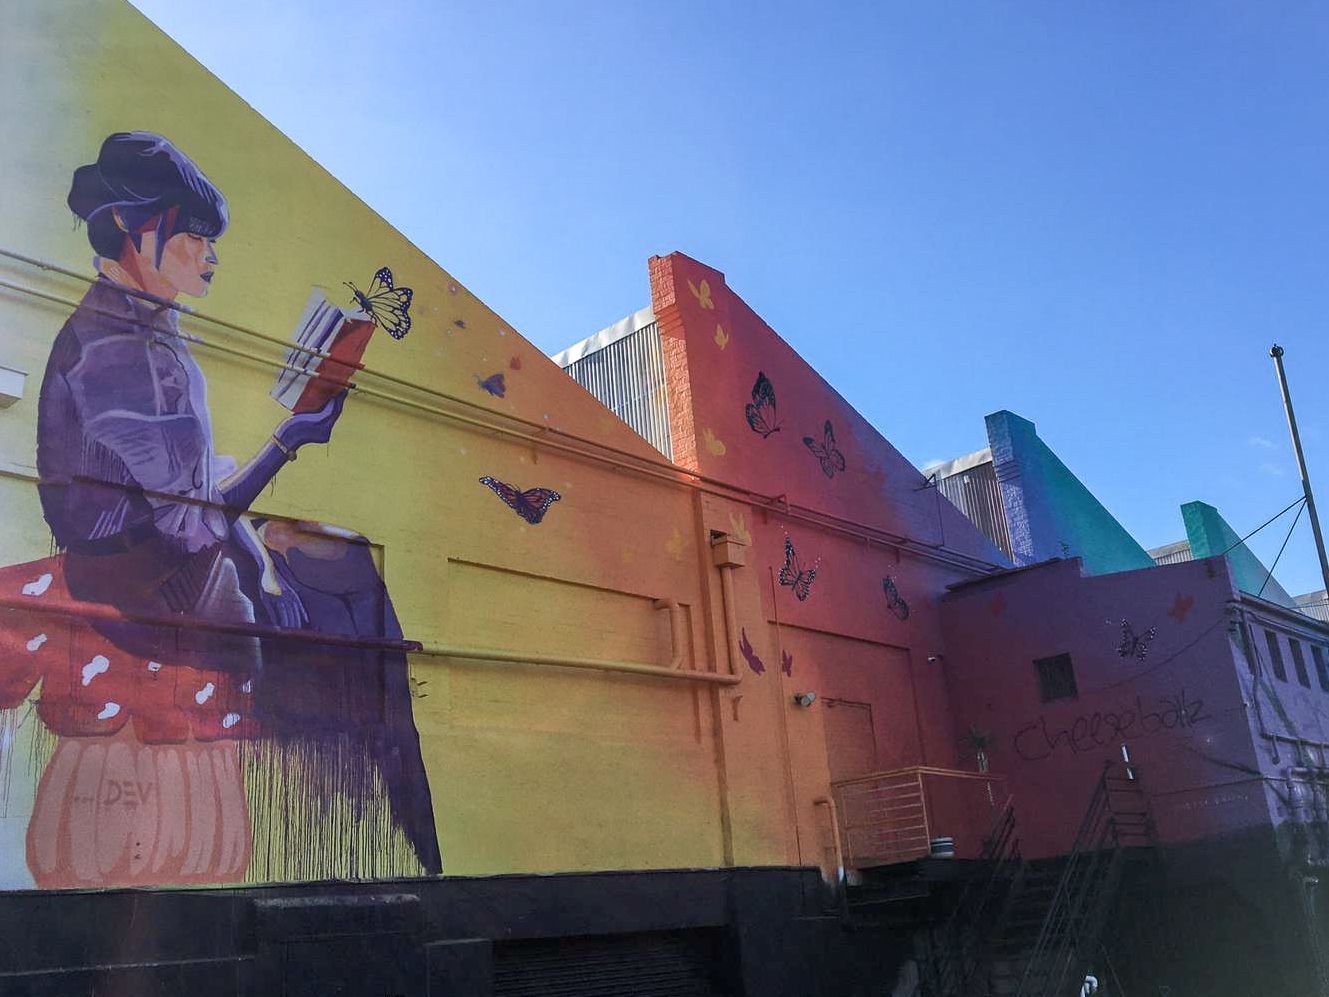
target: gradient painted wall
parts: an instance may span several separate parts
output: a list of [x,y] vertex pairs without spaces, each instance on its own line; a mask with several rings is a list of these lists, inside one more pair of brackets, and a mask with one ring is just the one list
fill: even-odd
[[[695,486],[566,377],[458,280],[434,264],[121,0],[88,0],[54,6],[25,2],[9,12],[0,48],[4,117],[0,362],[31,372],[26,398],[0,414],[0,555],[8,609],[0,672],[10,707],[0,719],[0,884],[9,888],[222,883],[419,874],[430,870],[418,843],[435,836],[443,874],[817,862],[820,846],[800,847],[789,818],[783,713],[771,675],[758,689],[666,676],[516,663],[525,655],[727,674],[737,649],[727,646],[719,584]],[[172,351],[193,357],[208,392],[193,401],[209,417],[216,454],[264,454],[287,414],[268,394],[312,287],[350,307],[348,281],[365,291],[380,266],[413,291],[410,333],[399,341],[375,330],[329,446],[309,445],[233,520],[257,525],[269,554],[286,566],[360,559],[382,578],[380,616],[390,607],[406,640],[441,649],[476,648],[499,659],[410,652],[407,671],[369,654],[351,664],[323,646],[265,637],[260,672],[209,646],[187,612],[180,627],[157,627],[161,655],[120,647],[69,593],[38,494],[39,394],[54,343],[95,277],[93,250],[65,201],[76,168],[93,162],[108,135],[138,129],[169,138],[226,195],[230,216],[206,299],[186,299]],[[558,493],[559,499],[507,497],[479,479]],[[761,597],[752,581],[735,585],[740,614]],[[109,526],[100,552],[120,557],[123,532]],[[755,520],[742,500],[725,507],[724,523]],[[115,572],[94,577],[115,609]],[[547,506],[539,523],[523,514],[522,502]],[[390,621],[369,636],[390,641]],[[425,812],[431,826],[401,817]]]
[[1152,566],[1154,561],[1040,437],[1034,423],[1003,409],[986,417],[987,434],[1006,516],[1014,558],[1018,564],[1029,564],[1055,557],[1080,557],[1087,574],[1103,574]]
[[[730,502],[709,499],[701,505],[701,522],[710,536],[742,534],[753,579],[743,635],[762,670],[753,687],[774,687],[789,721],[791,815],[803,841],[814,833],[811,817],[827,780],[921,764],[946,767],[973,764],[961,758],[942,673],[933,660],[943,644],[937,601],[947,584],[976,577],[1004,562],[1004,557],[737,294],[719,271],[679,253],[651,260],[652,306],[664,344],[674,459],[706,478],[723,479],[748,490],[757,508],[740,530],[734,519],[744,511]],[[793,705],[793,694],[812,691],[820,698],[809,709]]]

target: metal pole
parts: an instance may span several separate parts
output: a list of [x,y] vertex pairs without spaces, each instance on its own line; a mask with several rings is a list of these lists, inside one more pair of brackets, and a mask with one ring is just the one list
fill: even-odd
[[1307,508],[1321,567],[1322,578],[1327,593],[1329,591],[1329,563],[1314,500],[1283,364],[1284,349],[1275,343],[1270,350],[1270,355],[1274,360],[1294,449],[1302,482]]

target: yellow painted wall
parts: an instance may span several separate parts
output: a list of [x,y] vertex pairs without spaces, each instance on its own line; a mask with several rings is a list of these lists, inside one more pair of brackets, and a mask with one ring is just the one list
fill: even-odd
[[[213,289],[182,326],[202,341],[193,349],[206,375],[217,452],[245,457],[263,444],[285,413],[267,395],[282,348],[209,320],[215,317],[286,341],[312,286],[364,285],[383,264],[414,291],[413,330],[401,343],[377,333],[331,445],[288,466],[254,504],[255,513],[328,523],[358,531],[381,547],[382,571],[407,637],[425,642],[665,665],[671,657],[669,613],[653,608],[654,599],[677,599],[686,618],[685,668],[726,671],[715,590],[690,489],[615,468],[613,464],[654,453],[447,273],[436,266],[122,0],[90,0],[52,5],[26,0],[8,12],[0,53],[4,145],[0,148],[1,248],[93,277],[91,250],[64,203],[71,176],[113,131],[148,130],[167,136],[225,192],[232,212]],[[414,713],[432,794],[445,874],[721,865],[729,847],[747,863],[799,861],[787,838],[774,710],[748,703],[741,725],[752,756],[775,759],[744,785],[728,845],[716,717],[736,694],[713,686],[602,672],[412,655]],[[87,287],[81,280],[0,256],[0,363],[30,371],[26,398],[0,414],[0,565],[19,565],[48,556],[51,542],[35,489],[37,394],[53,337]],[[16,889],[34,884],[23,855],[39,765],[27,766],[37,689],[19,711],[0,836],[0,884]],[[262,826],[255,808],[254,847],[265,851],[239,879],[357,874],[344,860],[313,869],[280,827]],[[482,476],[558,489],[562,496],[538,527],[523,522],[477,480]],[[506,398],[480,392],[475,377],[505,371]],[[347,802],[332,801],[339,833],[353,833],[356,819]],[[399,841],[384,871],[416,872]],[[115,886],[117,876],[92,869],[77,885]],[[285,775],[285,792],[301,792],[299,773]],[[321,810],[301,805],[293,820],[313,820]]]

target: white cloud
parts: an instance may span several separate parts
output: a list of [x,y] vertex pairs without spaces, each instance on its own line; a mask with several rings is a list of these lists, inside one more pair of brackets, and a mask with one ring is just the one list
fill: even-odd
[[1272,449],[1277,445],[1272,441],[1264,437],[1257,435],[1253,435],[1247,440],[1250,446],[1266,449]]

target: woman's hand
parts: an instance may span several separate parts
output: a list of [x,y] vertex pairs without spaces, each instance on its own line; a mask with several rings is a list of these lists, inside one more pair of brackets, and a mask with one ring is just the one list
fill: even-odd
[[330,439],[332,431],[341,413],[348,391],[343,390],[328,401],[319,411],[292,415],[281,423],[273,435],[285,447],[294,451],[307,444],[326,444]]

